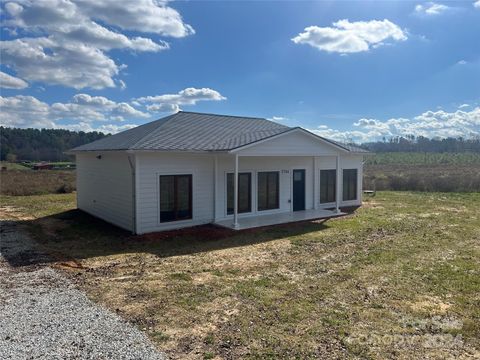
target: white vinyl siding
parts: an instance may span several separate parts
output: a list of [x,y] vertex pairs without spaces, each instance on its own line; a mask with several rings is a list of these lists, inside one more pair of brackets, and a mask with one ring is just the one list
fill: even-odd
[[[90,153],[80,153],[76,155],[77,193],[77,203],[78,208],[90,214],[100,218],[108,222],[128,230],[133,230],[132,173],[127,154],[118,152],[94,152]],[[101,156],[100,160],[97,156]]]
[[271,155],[276,156],[313,156],[336,155],[339,151],[346,154],[348,152],[340,150],[328,143],[323,141],[312,134],[308,134],[300,130],[296,130],[273,138],[267,141],[262,141],[257,144],[252,144],[238,151],[238,155],[261,156],[267,156]]
[[[137,165],[137,233],[145,233],[179,228],[209,223],[213,221],[213,171],[214,167],[213,156],[209,154],[153,153],[136,153]],[[160,196],[159,192],[160,186],[160,176],[192,174],[192,218],[190,219],[168,222],[160,222]]]

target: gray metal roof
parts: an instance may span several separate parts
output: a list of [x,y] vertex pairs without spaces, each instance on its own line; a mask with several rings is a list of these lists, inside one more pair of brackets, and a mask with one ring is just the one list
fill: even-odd
[[[227,151],[268,138],[275,135],[296,129],[261,118],[244,117],[188,112],[181,111],[166,117],[78,147],[70,151],[75,151],[139,150],[190,151]],[[367,152],[359,148],[353,149],[327,139],[324,139],[348,151],[359,152]]]

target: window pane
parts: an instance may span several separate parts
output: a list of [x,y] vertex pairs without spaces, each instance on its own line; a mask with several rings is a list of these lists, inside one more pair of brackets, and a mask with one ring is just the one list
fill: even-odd
[[344,201],[352,200],[356,200],[357,198],[357,169],[346,169],[344,170],[343,171],[343,197],[342,197]]
[[227,176],[227,214],[232,214],[234,210],[234,178],[233,173],[228,173]]
[[258,175],[258,210],[263,210],[267,209],[267,173],[263,172],[259,172]]
[[174,176],[160,176],[160,222],[167,221],[171,221],[175,218],[174,209],[174,180],[175,180]]
[[[251,211],[251,173],[239,173],[238,196],[238,213],[243,213]],[[234,206],[234,173],[227,173],[227,214],[233,214]]]
[[190,185],[191,177],[188,175],[184,175],[182,176],[177,176],[177,187],[176,191],[177,201],[177,220],[182,219],[187,219],[191,217],[190,206]]
[[268,178],[268,200],[267,204],[269,209],[273,209],[278,208],[278,173],[269,173]]
[[336,170],[320,170],[320,203],[326,203],[335,202],[336,200],[335,187],[336,189]]
[[275,209],[279,208],[279,172],[258,172],[258,210],[262,210]]
[[251,212],[251,191],[250,187],[251,181],[251,173],[240,173],[239,176],[238,200],[238,213]]

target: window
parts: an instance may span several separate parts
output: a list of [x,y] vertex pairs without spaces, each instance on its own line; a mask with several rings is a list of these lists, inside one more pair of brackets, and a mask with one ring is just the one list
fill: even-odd
[[336,201],[336,170],[320,170],[320,203],[331,203]]
[[274,171],[272,172],[258,172],[258,210],[260,211],[264,210],[277,209],[279,208],[279,172]]
[[357,169],[344,169],[343,172],[343,201],[354,200],[358,199],[357,198]]
[[192,218],[192,175],[167,175],[165,176],[160,176],[160,222],[166,222],[190,219]]
[[[244,213],[251,212],[251,173],[238,173],[238,213]],[[233,214],[234,210],[234,173],[227,173],[227,214]]]

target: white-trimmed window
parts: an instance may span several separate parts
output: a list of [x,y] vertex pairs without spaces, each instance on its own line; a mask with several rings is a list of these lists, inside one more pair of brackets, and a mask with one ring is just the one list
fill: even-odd
[[336,169],[330,169],[328,170],[320,170],[320,203],[331,203],[336,201]]
[[184,175],[160,175],[160,222],[168,222],[192,219],[192,175],[188,174]]
[[357,176],[358,170],[356,169],[344,169],[343,172],[343,201],[357,200]]
[[279,184],[279,171],[269,171],[267,172],[258,172],[257,177],[257,205],[258,211],[270,210],[279,208],[279,197],[280,193]]
[[[252,177],[250,172],[245,172],[241,173],[238,173],[238,204],[237,208],[239,213],[248,213],[252,211],[252,200],[251,192],[252,186]],[[227,214],[233,214],[234,210],[234,173],[227,173]]]

